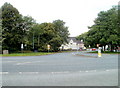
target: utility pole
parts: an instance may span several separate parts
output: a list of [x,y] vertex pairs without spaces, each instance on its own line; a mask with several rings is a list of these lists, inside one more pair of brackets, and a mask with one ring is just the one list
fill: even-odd
[[34,31],[33,33],[33,52],[34,50]]

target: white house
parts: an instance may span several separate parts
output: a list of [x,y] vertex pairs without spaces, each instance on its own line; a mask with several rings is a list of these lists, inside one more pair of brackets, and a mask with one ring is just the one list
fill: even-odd
[[76,40],[76,37],[70,37],[67,39],[68,43],[66,44],[62,44],[60,48],[62,50],[69,50],[67,49],[77,50],[84,49],[84,45],[83,41]]

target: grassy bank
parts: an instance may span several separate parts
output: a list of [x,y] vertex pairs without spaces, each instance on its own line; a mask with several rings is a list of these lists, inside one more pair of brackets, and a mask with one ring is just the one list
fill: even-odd
[[[102,51],[102,53],[107,54],[120,54],[120,52],[116,52],[106,51]],[[98,53],[98,51],[93,51],[91,52],[87,52],[90,53]]]
[[30,52],[26,51],[28,52],[24,51],[23,53],[19,52],[20,53],[16,53],[4,54],[0,54],[0,56],[6,57],[13,56],[37,56],[46,55],[58,53],[70,52],[74,52],[72,51],[64,51],[52,52],[34,52],[28,51]]
[[14,56],[38,56],[45,55],[54,54],[51,52],[47,53],[49,52],[32,52],[30,53],[17,53],[5,54],[2,55],[2,53],[0,56],[7,56],[5,57]]

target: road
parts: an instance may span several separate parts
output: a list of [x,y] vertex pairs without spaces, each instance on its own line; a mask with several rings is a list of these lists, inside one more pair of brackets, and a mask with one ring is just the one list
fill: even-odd
[[38,56],[12,57],[3,57],[2,60],[2,71],[3,69],[2,76],[2,85],[5,86],[117,86],[118,84],[118,55],[103,54],[101,58],[97,58],[97,54],[91,54],[83,52],[69,52],[65,53],[60,53],[49,55],[42,56]]

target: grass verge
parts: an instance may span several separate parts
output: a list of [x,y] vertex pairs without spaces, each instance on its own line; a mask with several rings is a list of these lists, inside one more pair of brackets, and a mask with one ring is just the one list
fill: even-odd
[[39,56],[44,55],[55,54],[51,52],[47,53],[49,52],[33,52],[31,53],[17,53],[5,54],[0,54],[0,56],[6,57],[13,56]]
[[37,56],[46,55],[58,53],[70,52],[74,52],[72,51],[59,51],[57,52],[48,52],[50,53],[46,52],[26,52],[20,53],[22,52],[17,53],[5,54],[0,54],[0,56],[6,57],[15,56]]

